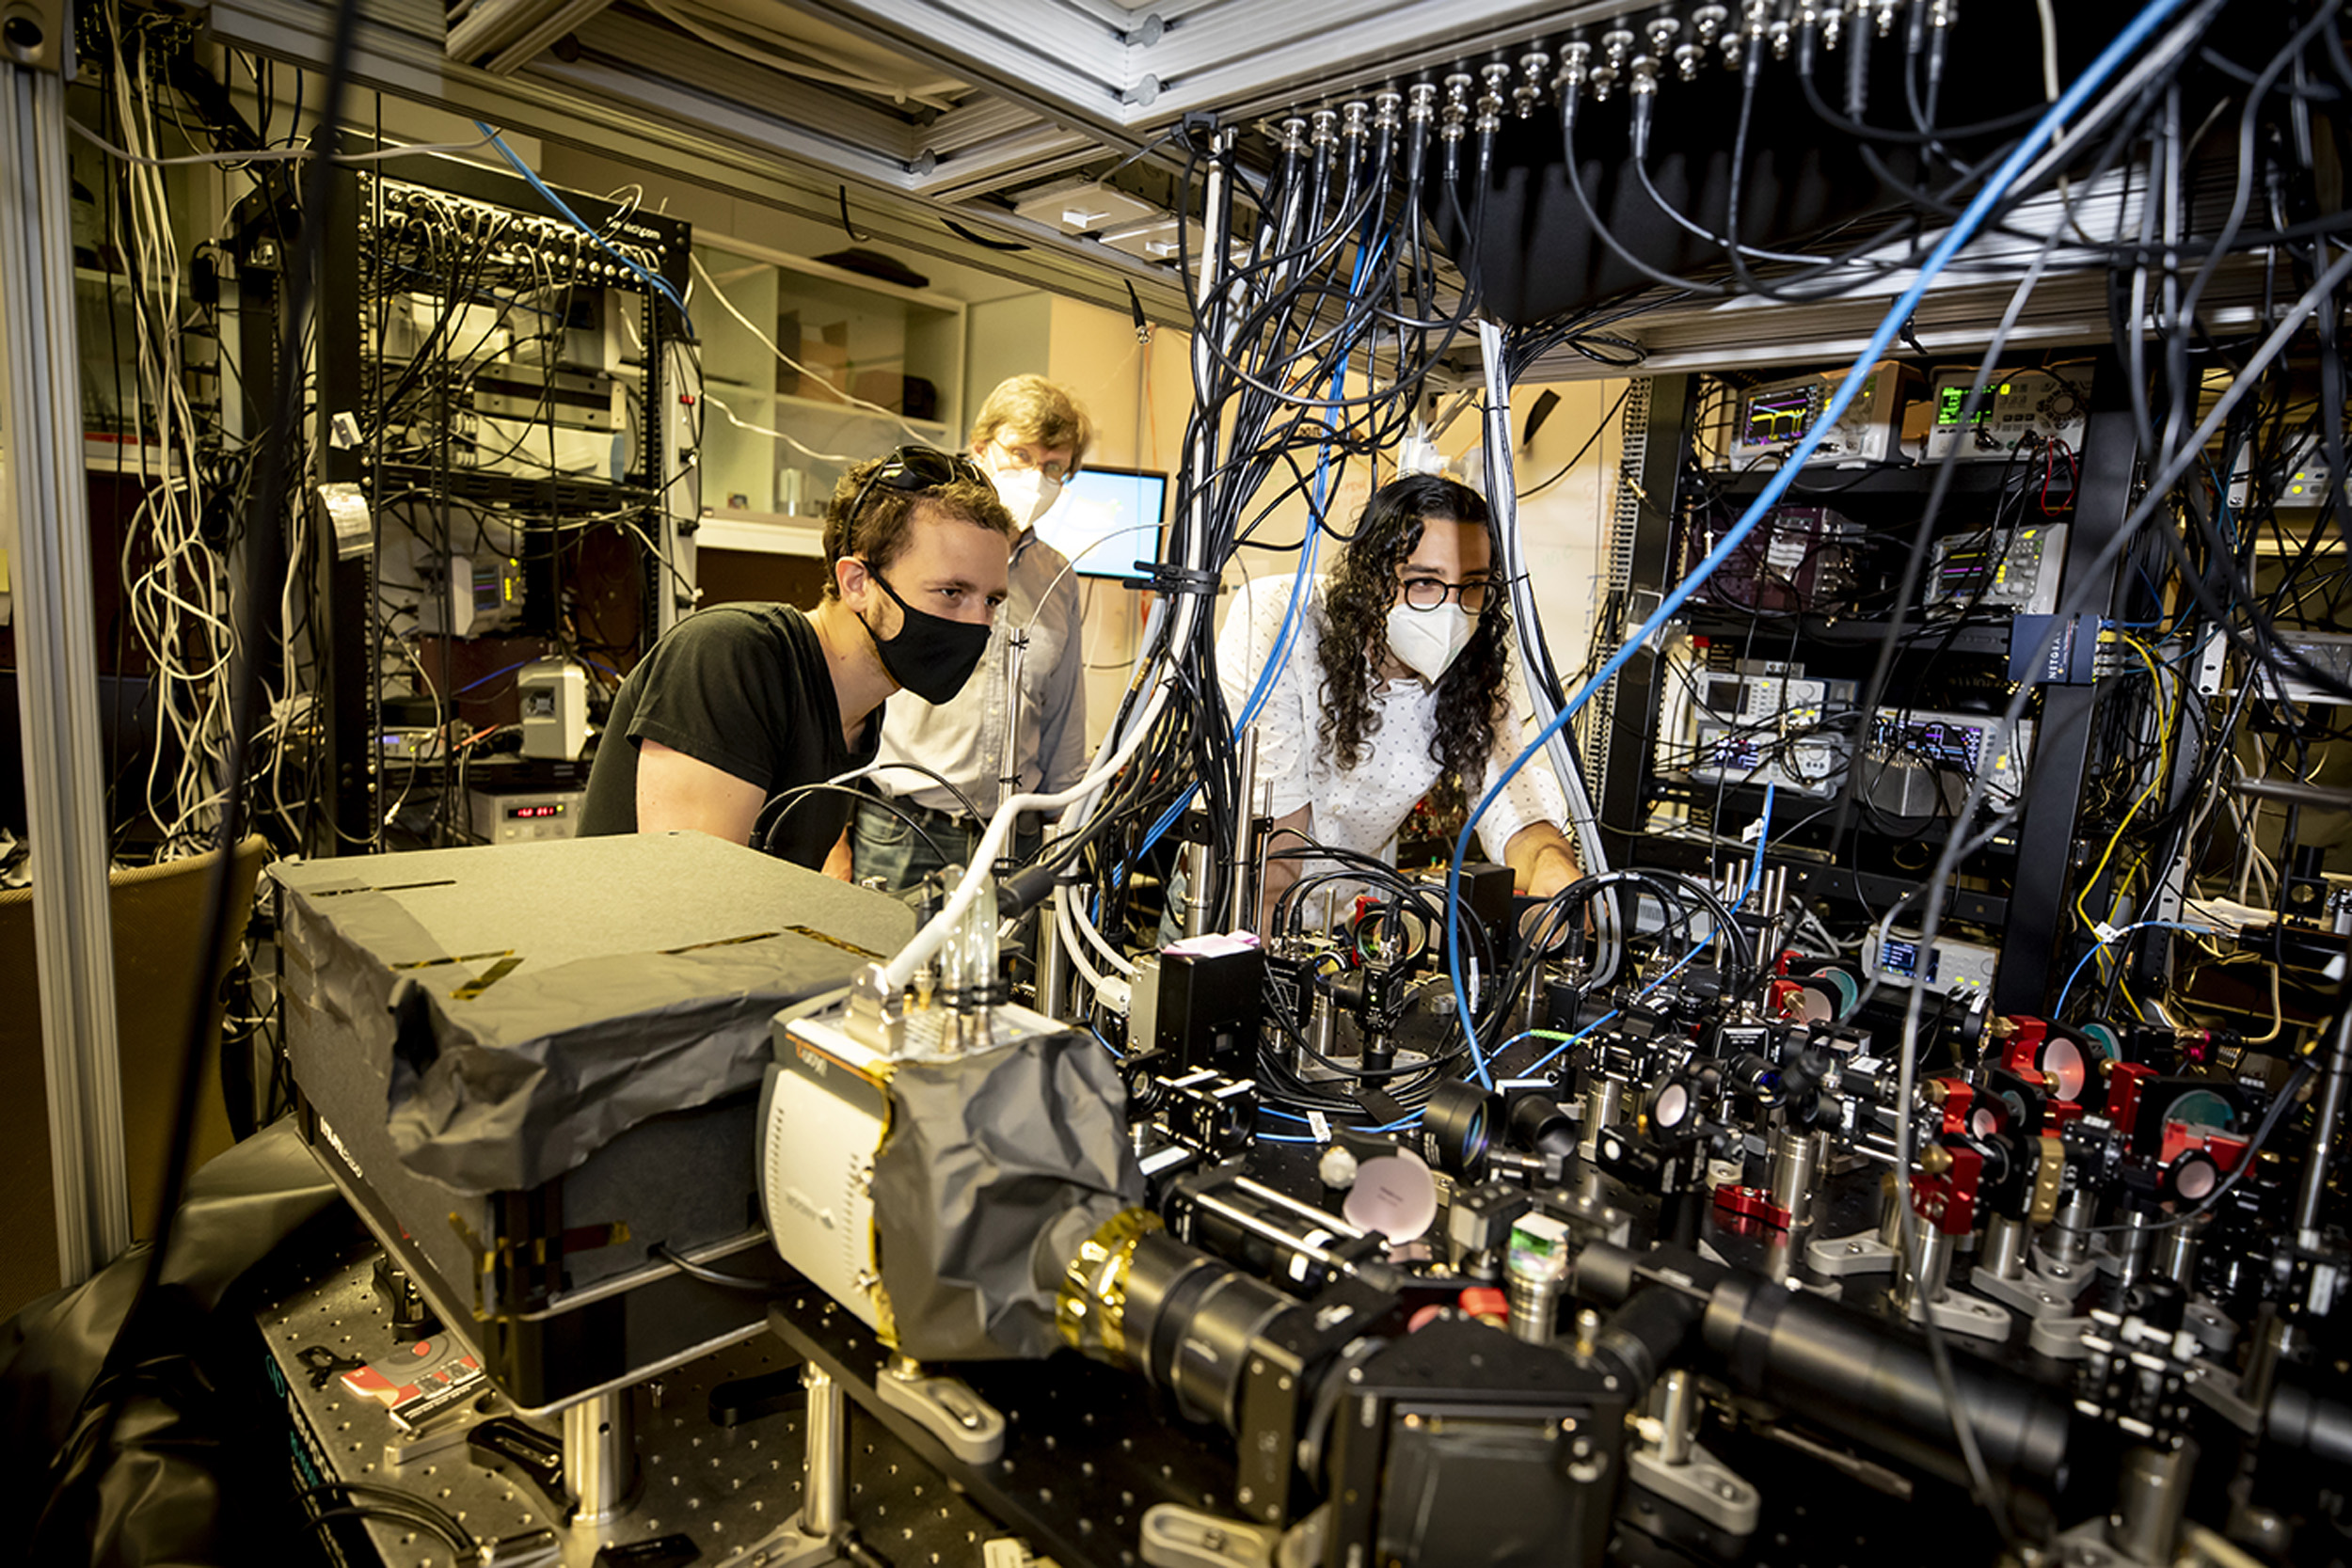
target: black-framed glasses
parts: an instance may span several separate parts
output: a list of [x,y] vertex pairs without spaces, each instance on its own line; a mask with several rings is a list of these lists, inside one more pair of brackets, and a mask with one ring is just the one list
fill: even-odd
[[1449,583],[1436,578],[1416,578],[1406,580],[1401,586],[1401,596],[1407,607],[1418,611],[1433,611],[1452,598],[1465,610],[1474,615],[1483,613],[1492,586],[1489,580],[1481,579],[1460,583]]
[[860,486],[847,516],[853,524],[873,486],[879,484],[902,493],[917,494],[940,488],[959,480],[988,484],[985,473],[968,457],[920,445],[899,445]]

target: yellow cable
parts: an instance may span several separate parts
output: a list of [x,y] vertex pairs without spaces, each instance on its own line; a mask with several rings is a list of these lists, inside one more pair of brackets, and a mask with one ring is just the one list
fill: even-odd
[[[2158,767],[2119,824],[2090,875],[2080,883],[2074,911],[2087,928],[2097,926],[2084,906],[2090,890],[2096,886],[2120,842],[2137,812],[2167,780],[2170,770],[2171,743],[2179,716],[2177,704],[2168,713],[2160,733],[2160,753]],[[2140,641],[2126,634],[2118,634],[2141,658],[2152,678],[2152,693],[2160,701],[2164,692],[2160,669],[2152,653]]]
[[2283,1031],[2283,1013],[2281,1001],[2280,965],[2273,963],[2268,966],[2270,993],[2273,1011],[2273,1020],[2270,1029],[2261,1037],[2249,1038],[2245,1042],[2249,1045],[2266,1044],[2276,1040]]

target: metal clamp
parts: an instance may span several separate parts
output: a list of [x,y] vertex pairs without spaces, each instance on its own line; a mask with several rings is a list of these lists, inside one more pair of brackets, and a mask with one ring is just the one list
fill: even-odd
[[1914,1322],[1929,1320],[1945,1331],[1986,1339],[2003,1339],[2009,1335],[2011,1321],[2010,1312],[1989,1302],[1955,1292],[1947,1292],[1939,1298],[1914,1302],[1908,1314]]
[[1629,1482],[1678,1506],[1729,1534],[1742,1536],[1754,1533],[1760,1516],[1760,1491],[1701,1446],[1692,1445],[1684,1463],[1670,1463],[1658,1449],[1638,1449],[1629,1455]]
[[1139,1556],[1151,1568],[1265,1568],[1272,1560],[1279,1535],[1276,1531],[1170,1503],[1161,1503],[1147,1510],[1140,1524]]
[[9,64],[27,70],[61,75],[68,82],[74,80],[76,60],[73,45],[73,19],[71,0],[7,0],[0,4],[0,57]]
[[990,1463],[1001,1454],[1008,1428],[1004,1417],[958,1378],[926,1373],[920,1365],[898,1357],[876,1378],[876,1391],[882,1402],[914,1418],[943,1443],[960,1461],[976,1465]]
[[1817,1240],[1807,1244],[1806,1262],[1816,1272],[1832,1277],[1892,1272],[1897,1254],[1874,1230],[1847,1236]]

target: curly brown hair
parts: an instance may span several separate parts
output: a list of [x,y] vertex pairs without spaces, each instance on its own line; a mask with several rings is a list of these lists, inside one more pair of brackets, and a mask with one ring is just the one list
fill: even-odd
[[[1343,769],[1360,766],[1380,723],[1371,701],[1388,644],[1386,618],[1398,592],[1398,568],[1419,546],[1428,521],[1492,527],[1484,499],[1459,483],[1428,474],[1395,480],[1374,495],[1352,538],[1341,550],[1327,579],[1319,611],[1323,711],[1320,733]],[[1471,783],[1483,777],[1505,707],[1510,621],[1502,594],[1490,594],[1473,637],[1436,685],[1437,728],[1429,755],[1441,768],[1429,803],[1441,813],[1468,806]]]

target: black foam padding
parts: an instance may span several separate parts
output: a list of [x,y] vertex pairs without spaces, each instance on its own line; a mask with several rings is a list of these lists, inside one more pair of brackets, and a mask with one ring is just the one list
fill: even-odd
[[[1549,103],[1527,119],[1506,119],[1498,134],[1483,193],[1470,166],[1449,189],[1434,145],[1422,194],[1424,211],[1447,252],[1480,289],[1484,313],[1511,325],[1533,325],[1654,283],[1598,239],[1566,182],[1561,117]],[[1740,241],[1750,247],[1831,255],[1853,243],[1820,237],[1836,225],[1910,203],[1871,166],[1859,139],[1824,121],[1806,102],[1794,57],[1761,62],[1740,175]],[[1710,56],[1695,82],[1664,81],[1655,97],[1646,167],[1663,200],[1712,235],[1726,234],[1742,78]],[[1621,245],[1652,267],[1677,276],[1721,272],[1724,250],[1669,218],[1643,189],[1630,155],[1631,94],[1596,103],[1588,90],[1579,105],[1574,139],[1581,187],[1594,212]],[[2030,0],[1995,0],[1968,8],[1951,31],[1937,118],[1940,126],[1996,119],[2042,103],[2038,19]],[[1915,129],[1904,101],[1905,39],[1900,28],[1892,40],[1870,39],[1865,123],[1908,134]],[[2117,13],[2103,7],[2058,7],[2057,16],[2062,78],[2072,80],[2113,33]],[[1851,41],[1814,63],[1814,85],[1822,100],[1842,112]],[[1892,142],[1873,148],[1885,170],[1905,182],[1920,180],[1920,164],[1911,148]],[[1974,161],[1994,145],[1980,139],[1952,144],[1954,155]],[[1939,166],[1930,184],[1950,181],[1949,166]]]
[[807,1402],[803,1369],[796,1363],[782,1370],[725,1382],[709,1390],[707,1414],[712,1426],[732,1428],[769,1415],[803,1409]]

